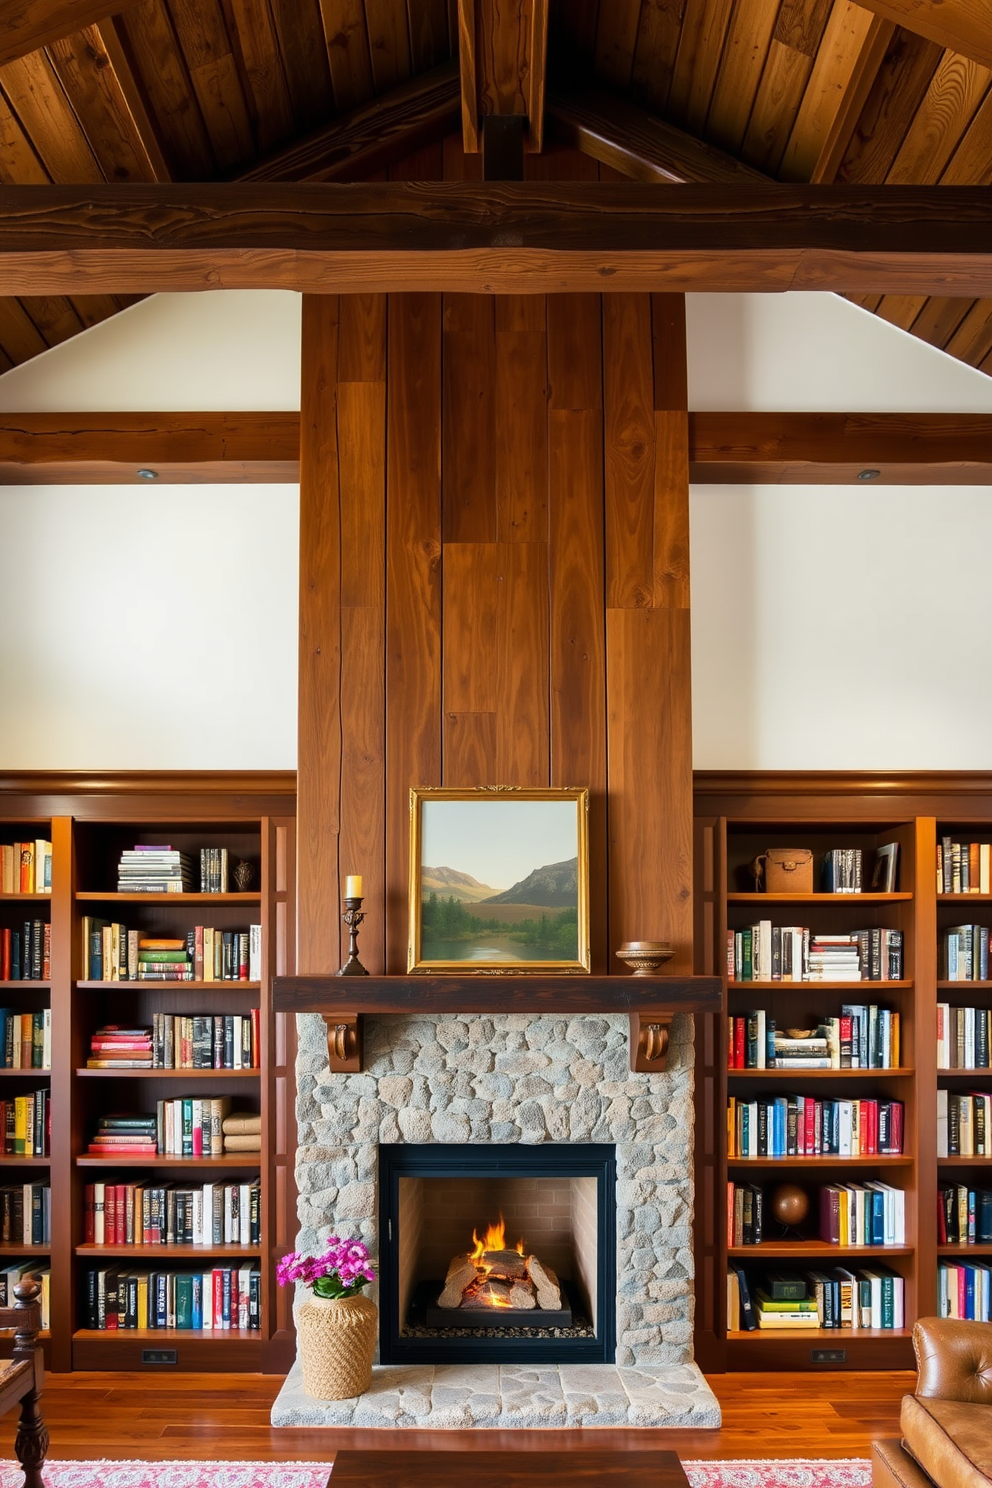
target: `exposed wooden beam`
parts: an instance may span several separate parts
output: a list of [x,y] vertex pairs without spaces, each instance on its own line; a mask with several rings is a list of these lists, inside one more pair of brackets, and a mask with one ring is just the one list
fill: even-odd
[[[696,484],[839,484],[855,481],[865,468],[880,471],[873,484],[992,484],[992,416],[955,414],[740,412],[707,411],[689,414],[689,453],[691,477]],[[161,484],[271,482],[296,481],[299,477],[300,415],[296,412],[247,412],[203,413],[37,413],[0,415],[0,484],[143,484],[138,468],[154,468]]]
[[138,470],[154,470],[159,484],[255,482],[293,482],[299,479],[300,416],[296,411],[225,413],[46,413],[0,414],[0,485],[71,484],[146,484]]
[[136,0],[3,0],[0,10],[0,65],[12,61],[65,36],[127,9]]
[[243,182],[287,182],[360,181],[400,159],[440,139],[457,127],[460,106],[457,62],[450,61],[341,116],[303,140],[290,145],[238,177]]
[[676,190],[638,183],[458,183],[342,185],[222,184],[170,186],[6,187],[0,205],[0,271],[7,294],[114,293],[274,287],[315,292],[450,291],[492,293],[600,290],[833,290],[850,293],[992,295],[992,193],[983,187],[683,186]]
[[481,120],[488,115],[518,115],[527,118],[526,151],[539,154],[542,148],[549,0],[457,0],[463,146],[466,153],[478,153],[481,146]]
[[992,416],[947,414],[857,413],[699,412],[690,414],[690,471],[693,482],[724,484],[831,484],[858,483],[863,471],[877,471],[864,485],[992,485]]
[[858,0],[862,5],[876,14],[949,49],[992,69],[992,18],[987,0]]
[[730,183],[765,182],[770,179],[733,157],[697,139],[618,96],[585,75],[572,73],[569,77],[555,76],[549,84],[546,109],[548,131],[558,140],[585,153],[638,181],[671,183]]

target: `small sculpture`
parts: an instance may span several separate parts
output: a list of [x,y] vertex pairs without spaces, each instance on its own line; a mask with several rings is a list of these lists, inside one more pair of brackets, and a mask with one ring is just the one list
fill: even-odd
[[797,1232],[809,1213],[810,1205],[809,1197],[805,1190],[792,1183],[784,1183],[776,1186],[772,1191],[770,1197],[770,1210],[772,1217],[780,1223],[787,1232]]
[[666,962],[674,956],[675,948],[671,943],[660,941],[637,941],[623,943],[615,954],[621,960],[631,967],[634,976],[650,976],[656,974]]
[[248,892],[253,886],[255,875],[255,867],[251,862],[244,860],[239,860],[234,867],[233,874],[234,883],[238,892]]

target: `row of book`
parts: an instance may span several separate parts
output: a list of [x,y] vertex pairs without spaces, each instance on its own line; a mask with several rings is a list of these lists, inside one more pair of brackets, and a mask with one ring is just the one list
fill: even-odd
[[51,1321],[50,1290],[50,1267],[40,1267],[30,1262],[19,1262],[11,1266],[0,1268],[0,1307],[13,1307],[16,1303],[15,1287],[23,1280],[34,1280],[41,1283],[40,1306],[40,1320],[42,1329],[49,1329]]
[[730,1069],[790,1068],[795,1069],[887,1069],[900,1067],[900,1013],[873,1005],[843,1004],[840,1016],[819,1020],[813,1030],[778,1030],[776,1019],[761,1008],[728,1018],[728,1065]]
[[[903,1191],[876,1181],[863,1183],[821,1185],[818,1194],[819,1240],[841,1246],[887,1246],[905,1243],[905,1196]],[[767,1212],[764,1189],[760,1185],[730,1181],[728,1185],[727,1238],[729,1246],[758,1246],[768,1239]]]
[[26,1069],[51,1070],[51,1039],[52,1025],[50,1008],[28,1013],[21,1013],[9,1008],[0,1008],[0,1067],[7,1069]]
[[260,1329],[261,1274],[257,1262],[234,1267],[223,1266],[200,1272],[125,1270],[110,1267],[86,1271],[83,1289],[84,1327],[101,1330],[135,1330],[168,1329],[217,1331],[238,1329],[256,1331]]
[[0,1244],[22,1244],[26,1246],[47,1245],[51,1243],[51,1191],[49,1183],[34,1183],[0,1186]]
[[14,894],[51,893],[51,883],[52,843],[38,838],[32,841],[0,845],[0,894]]
[[91,1035],[87,1067],[102,1069],[258,1069],[260,1060],[260,1009],[254,1009],[248,1014],[186,1015],[154,1013],[152,1026],[124,1027],[120,1025],[104,1025]]
[[966,1185],[941,1184],[938,1188],[937,1231],[939,1244],[975,1244],[992,1242],[992,1191],[971,1189]]
[[252,1112],[232,1113],[230,1097],[182,1097],[157,1101],[156,1113],[110,1113],[100,1117],[97,1131],[88,1148],[89,1154],[107,1157],[140,1156],[172,1156],[182,1158],[215,1157],[238,1152],[253,1153],[261,1150],[261,1117]]
[[185,1186],[174,1184],[88,1184],[85,1189],[84,1234],[86,1242],[101,1245],[257,1245],[261,1243],[261,1181],[257,1178],[252,1181]]
[[727,1122],[728,1158],[739,1160],[799,1156],[833,1156],[844,1157],[900,1155],[903,1147],[904,1113],[902,1102],[888,1099],[821,1099],[792,1093],[748,1100],[729,1097]]
[[937,1093],[937,1157],[942,1158],[958,1156],[969,1157],[992,1157],[992,1094],[980,1092],[957,1093],[940,1088]]
[[3,1155],[34,1157],[48,1156],[50,1152],[50,1093],[46,1088],[0,1101],[0,1128]]
[[51,928],[49,923],[38,920],[24,922],[20,929],[5,927],[0,931],[0,981],[51,980]]
[[159,937],[93,916],[85,916],[82,922],[82,979],[97,981],[259,981],[261,977],[261,925],[228,930],[209,926],[196,926],[180,937]]
[[964,1069],[988,1069],[992,1063],[992,1009],[970,1007],[955,1007],[945,1003],[937,1003],[937,1068],[941,1070]]
[[729,1331],[837,1329],[903,1329],[905,1318],[904,1279],[885,1265],[876,1264],[870,1267],[817,1269],[794,1273],[773,1273],[752,1282],[742,1265],[729,1266],[727,1299]]
[[[194,863],[190,855],[167,844],[140,844],[122,851],[118,866],[118,891],[159,893],[194,892]],[[199,852],[199,893],[229,893],[229,855],[227,847],[202,847]]]
[[944,933],[944,977],[950,981],[987,981],[989,977],[989,927],[975,924],[951,927]]
[[992,856],[989,843],[967,843],[953,840],[951,836],[943,836],[937,847],[936,872],[936,888],[938,894],[990,893]]
[[832,935],[816,933],[803,926],[773,926],[770,920],[762,920],[754,925],[727,932],[727,975],[730,982],[859,981],[882,981],[901,980],[903,976],[903,931],[881,927]]
[[992,1321],[992,1267],[988,1263],[943,1261],[938,1266],[938,1315],[942,1317],[987,1322]]

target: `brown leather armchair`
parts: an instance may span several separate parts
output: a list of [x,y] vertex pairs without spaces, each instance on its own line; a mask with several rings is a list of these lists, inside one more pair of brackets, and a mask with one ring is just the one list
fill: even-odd
[[876,1442],[873,1446],[873,1488],[984,1488],[992,1482],[992,1324],[935,1318],[919,1319],[912,1332],[918,1367],[917,1393],[903,1397],[900,1420],[902,1440]]

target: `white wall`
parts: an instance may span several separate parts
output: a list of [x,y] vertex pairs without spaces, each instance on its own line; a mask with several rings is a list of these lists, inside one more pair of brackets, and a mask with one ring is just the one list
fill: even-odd
[[[0,767],[283,768],[295,765],[297,503],[295,487],[11,488],[0,492]],[[697,768],[987,768],[992,736],[992,690],[984,682],[990,627],[982,557],[990,551],[992,495],[983,489],[869,489],[862,487],[701,487],[692,492],[694,747]],[[688,296],[690,407],[711,409],[992,412],[992,380],[830,294]],[[300,298],[287,292],[157,295],[0,378],[0,411],[298,409]]]

